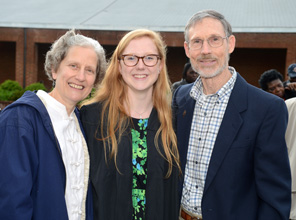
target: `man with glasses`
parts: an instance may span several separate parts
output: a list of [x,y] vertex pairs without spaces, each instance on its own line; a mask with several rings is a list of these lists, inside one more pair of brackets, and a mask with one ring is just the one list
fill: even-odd
[[285,133],[288,119],[286,106],[283,100],[250,85],[238,74],[234,68],[229,66],[229,58],[235,47],[235,38],[230,25],[220,13],[212,10],[205,10],[197,13],[191,17],[185,28],[185,51],[195,71],[201,76],[192,84],[182,86],[177,89],[173,98],[173,105],[175,116],[175,122],[181,166],[184,175],[180,184],[180,219],[199,219],[212,220],[229,219],[245,220],[266,219],[271,220],[288,219],[290,208],[291,176],[285,138]]

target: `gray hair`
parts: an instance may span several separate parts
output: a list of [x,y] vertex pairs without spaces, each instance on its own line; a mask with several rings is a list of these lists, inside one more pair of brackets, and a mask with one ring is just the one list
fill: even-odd
[[232,36],[232,28],[230,24],[225,18],[223,15],[218,12],[214,10],[204,10],[198,12],[191,17],[187,23],[184,34],[185,40],[188,44],[189,42],[189,29],[195,25],[198,22],[207,17],[213,18],[219,20],[223,26],[226,36],[229,37],[231,34]]
[[99,83],[99,79],[105,74],[107,64],[106,63],[105,52],[103,48],[99,43],[99,42],[91,38],[84,36],[80,34],[76,34],[74,29],[68,31],[62,36],[53,43],[49,51],[47,52],[44,66],[47,77],[48,76],[49,80],[54,81],[52,77],[52,70],[57,71],[62,60],[66,57],[68,52],[70,48],[76,46],[89,47],[93,48],[97,56],[98,62],[97,60],[96,77],[95,84]]

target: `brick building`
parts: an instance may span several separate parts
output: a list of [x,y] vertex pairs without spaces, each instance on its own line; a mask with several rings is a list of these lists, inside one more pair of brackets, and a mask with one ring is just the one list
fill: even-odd
[[[75,28],[83,34],[98,40],[106,50],[107,56],[111,55],[122,35],[127,31],[137,28],[147,28],[161,32],[168,46],[168,58],[167,63],[170,77],[172,82],[180,80],[183,67],[187,60],[183,47],[184,38],[183,33],[184,27],[189,17],[197,11],[206,8],[212,8],[224,14],[231,24],[237,41],[235,52],[231,55],[230,64],[251,84],[258,86],[259,75],[266,70],[273,68],[279,70],[285,77],[289,64],[296,62],[296,12],[295,14],[296,2],[292,0],[283,2],[279,5],[272,1],[261,0],[258,7],[246,7],[254,4],[258,5],[258,1],[254,0],[243,1],[238,3],[233,0],[224,0],[223,4],[218,4],[218,0],[207,2],[196,0],[188,0],[182,1],[172,0],[160,1],[152,0],[148,2],[140,0],[136,4],[130,0],[124,2],[104,0],[100,1],[99,6],[97,1],[91,0],[80,2],[74,2],[70,5],[65,2],[54,0],[47,3],[31,0],[29,5],[27,1],[15,0],[11,6],[7,0],[1,5],[0,26],[0,83],[7,79],[17,80],[24,87],[32,83],[41,81],[45,83],[46,87],[50,88],[51,86],[44,73],[43,66],[45,55],[51,44],[55,40],[69,29]],[[89,7],[93,4],[97,7]],[[157,5],[157,9],[151,6]]]

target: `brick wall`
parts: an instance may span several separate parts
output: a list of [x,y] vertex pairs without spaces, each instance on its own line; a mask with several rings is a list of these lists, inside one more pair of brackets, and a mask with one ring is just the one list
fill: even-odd
[[[23,85],[23,45],[24,47],[23,40],[23,29],[17,28],[0,28],[0,40],[2,47],[6,51],[1,51],[0,54],[0,73],[1,75],[0,82],[4,81],[6,79],[12,79],[16,80],[21,84],[19,85]],[[13,60],[6,60],[4,54],[6,54],[7,52],[8,58],[9,59],[15,59]]]
[[0,42],[0,84],[6,80],[6,79],[15,80],[15,64],[16,60],[15,58],[16,52],[15,54],[16,48],[16,43],[14,42]]
[[[287,68],[292,63],[296,63],[296,33],[286,33],[278,34],[268,33],[264,34],[252,33],[235,33],[236,39],[236,49],[231,57],[230,64],[234,66],[251,84],[258,86],[258,79],[261,73],[267,69],[276,68],[286,77]],[[32,29],[10,28],[0,28],[0,45],[5,48],[13,48],[11,43],[15,44],[15,57],[12,51],[8,52],[10,61],[4,61],[8,58],[3,58],[0,51],[0,67],[1,81],[5,78],[11,78],[13,73],[6,73],[5,69],[10,70],[15,69],[15,79],[23,86],[24,67],[25,65],[25,85],[44,80],[43,75],[43,68],[44,56],[46,51],[46,47],[66,32],[66,30],[46,29]],[[163,37],[168,46],[168,57],[167,62],[169,74],[172,82],[180,80],[183,67],[187,60],[183,47],[184,41],[183,33],[167,32],[162,32]],[[80,33],[96,39],[107,49],[107,55],[110,57],[115,47],[125,32],[117,31],[100,31],[84,30]],[[24,49],[27,55],[24,57]],[[11,60],[10,59],[15,59],[15,62]],[[24,66],[24,59],[26,61]],[[4,62],[7,66],[5,67]]]

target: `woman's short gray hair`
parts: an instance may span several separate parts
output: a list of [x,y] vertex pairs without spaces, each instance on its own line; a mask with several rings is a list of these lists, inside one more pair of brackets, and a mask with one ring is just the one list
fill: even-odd
[[52,70],[57,71],[62,60],[66,57],[68,52],[71,47],[76,46],[89,47],[93,48],[96,54],[98,59],[96,71],[96,77],[95,84],[99,83],[100,78],[102,78],[105,73],[107,64],[106,63],[105,51],[98,41],[80,34],[76,34],[74,29],[68,31],[62,36],[53,43],[49,51],[47,52],[44,66],[46,74],[51,81],[55,81],[52,77]]

